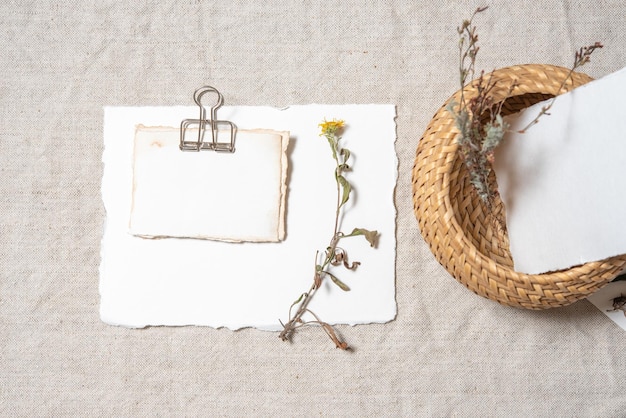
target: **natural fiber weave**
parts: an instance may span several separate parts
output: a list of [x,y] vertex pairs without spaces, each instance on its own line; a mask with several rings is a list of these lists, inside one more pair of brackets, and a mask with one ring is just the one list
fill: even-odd
[[[589,263],[566,270],[538,275],[528,275],[514,271],[505,228],[498,228],[494,217],[504,225],[505,214],[502,203],[497,199],[491,214],[471,187],[465,165],[457,154],[456,137],[458,133],[452,115],[444,108],[450,100],[460,101],[460,90],[442,106],[432,119],[418,145],[413,174],[413,193],[414,209],[423,237],[440,263],[458,280],[477,294],[507,305],[532,309],[542,309],[567,305],[585,297],[612,280],[626,265],[626,255]],[[504,68],[492,72],[496,85],[492,93],[496,102],[504,100],[503,113],[510,114],[557,94],[570,69],[546,65],[523,65]],[[591,77],[578,73],[573,73],[563,92],[591,81]],[[514,79],[519,84],[510,97],[504,97]],[[465,98],[471,98],[476,92],[470,85],[465,88]]]

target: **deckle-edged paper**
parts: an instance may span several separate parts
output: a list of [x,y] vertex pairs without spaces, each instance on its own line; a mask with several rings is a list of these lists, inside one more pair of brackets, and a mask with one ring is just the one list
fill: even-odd
[[179,128],[163,127],[147,127],[142,125],[137,127],[134,140],[133,181],[133,195],[130,222],[130,230],[132,234],[145,237],[167,237],[200,238],[228,241],[276,242],[284,238],[284,222],[287,164],[286,152],[289,140],[289,133],[266,130],[241,130],[237,132],[235,153],[220,153],[211,151],[183,152],[179,149],[180,133]]
[[[148,239],[134,236],[129,230],[133,183],[133,144],[136,126],[178,126],[181,120],[195,114],[197,107],[106,107],[104,114],[104,141],[102,194],[107,216],[102,244],[100,274],[100,316],[105,323],[133,327],[156,325],[201,325],[232,328],[254,327],[266,330],[281,330],[279,319],[286,320],[289,306],[311,285],[316,251],[325,249],[332,234],[336,199],[336,186],[333,174],[334,164],[326,138],[319,136],[319,123],[324,120],[343,119],[347,125],[342,138],[343,145],[352,151],[352,171],[346,174],[355,188],[342,221],[342,230],[349,231],[356,227],[379,230],[378,248],[371,248],[363,237],[350,238],[346,245],[351,261],[361,261],[357,270],[336,272],[340,279],[350,286],[351,291],[344,292],[329,281],[321,287],[309,307],[330,323],[358,324],[387,322],[395,318],[395,221],[394,190],[397,178],[397,158],[395,152],[395,107],[391,105],[303,105],[283,109],[250,106],[220,107],[220,118],[234,122],[241,130],[266,129],[290,132],[285,218],[285,238],[281,242],[237,243],[197,239]],[[235,154],[219,156],[236,158],[241,148],[237,143]],[[239,175],[248,178],[255,173],[244,171]]]
[[524,134],[515,133],[533,120],[545,103],[539,103],[508,119],[511,131],[496,150],[495,169],[498,185],[506,210],[507,227],[512,257],[516,271],[534,274],[557,270],[626,253],[626,226],[624,209],[626,205],[626,123],[623,100],[626,95],[626,68],[557,97],[548,115],[544,116]]

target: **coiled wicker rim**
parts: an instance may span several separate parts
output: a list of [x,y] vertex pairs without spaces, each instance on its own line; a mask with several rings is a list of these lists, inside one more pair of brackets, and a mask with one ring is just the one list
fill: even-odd
[[[626,255],[589,263],[566,270],[537,275],[528,275],[514,271],[505,230],[495,227],[494,217],[505,220],[503,204],[499,200],[490,214],[470,186],[465,166],[457,155],[456,137],[458,133],[452,117],[444,108],[451,100],[460,101],[459,90],[435,114],[419,142],[412,174],[414,211],[423,237],[439,262],[460,282],[477,294],[505,305],[531,309],[543,309],[568,305],[589,295],[609,282],[621,272],[626,264]],[[497,83],[493,93],[496,101],[504,100],[503,113],[513,113],[540,101],[558,94],[563,80],[567,77],[569,69],[549,65],[529,64],[498,69],[491,74]],[[592,81],[590,77],[580,73],[574,73],[562,92]],[[464,89],[466,98],[476,95],[470,84]],[[508,88],[515,79],[519,85],[510,95],[506,96]]]

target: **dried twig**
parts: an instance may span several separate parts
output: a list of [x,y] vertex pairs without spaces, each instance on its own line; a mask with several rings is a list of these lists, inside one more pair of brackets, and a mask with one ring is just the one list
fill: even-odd
[[[459,78],[461,90],[459,103],[453,101],[446,107],[455,117],[456,125],[460,132],[457,137],[459,153],[464,161],[470,176],[470,182],[491,213],[497,191],[497,185],[489,180],[492,169],[495,148],[499,145],[509,128],[501,114],[504,101],[495,102],[492,93],[496,85],[492,72],[488,77],[482,70],[478,77],[474,80],[476,57],[479,51],[477,30],[472,21],[476,15],[485,11],[487,6],[475,10],[469,20],[464,20],[457,30],[460,36],[459,43]],[[591,54],[603,45],[597,42],[593,45],[581,48],[575,55],[574,63],[558,91],[562,91],[575,70],[590,61]],[[521,132],[525,132],[529,127],[537,123],[542,116],[547,114],[555,101],[556,95]],[[465,96],[465,87],[472,78],[471,85],[476,93],[469,99]],[[518,85],[515,81],[508,85],[506,96],[511,95]]]

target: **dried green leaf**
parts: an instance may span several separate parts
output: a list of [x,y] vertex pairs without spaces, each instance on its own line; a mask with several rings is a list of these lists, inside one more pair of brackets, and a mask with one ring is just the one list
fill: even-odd
[[328,274],[333,282],[340,288],[344,291],[350,291],[350,288],[344,283],[331,273],[330,273],[326,271],[324,273]]
[[369,242],[371,247],[375,247],[377,243],[378,235],[378,231],[374,230],[375,231],[371,231],[363,228],[355,228],[350,234],[346,235],[343,236],[346,237],[363,235],[368,242]]
[[331,148],[333,159],[337,160],[337,148],[338,146],[337,141],[335,137],[330,135],[325,135]]
[[341,149],[340,153],[343,158],[343,162],[346,163],[349,159],[351,155],[351,153],[348,149],[342,148],[344,149]]
[[340,206],[344,205],[349,199],[349,197],[351,190],[351,186],[347,180],[343,176],[339,175],[337,177],[337,181],[340,185],[342,188],[342,196],[340,204]]
[[305,297],[306,293],[302,293],[304,294],[301,294],[299,298],[295,301],[292,303],[292,307],[293,306],[301,302],[304,297]]

